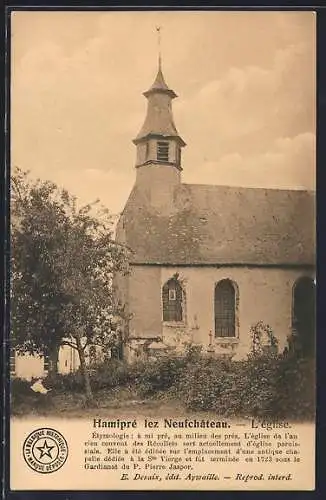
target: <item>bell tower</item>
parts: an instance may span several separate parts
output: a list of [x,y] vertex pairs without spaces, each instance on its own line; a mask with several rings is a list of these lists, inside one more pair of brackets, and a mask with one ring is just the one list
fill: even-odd
[[[152,191],[156,184],[160,185],[161,190],[165,188],[166,190],[181,182],[180,173],[182,169],[181,162],[181,150],[186,144],[180,136],[174,122],[172,110],[172,100],[177,97],[176,93],[168,87],[165,81],[162,70],[161,54],[159,49],[158,71],[154,82],[150,88],[142,94],[147,98],[147,112],[143,126],[137,136],[133,141],[137,148],[136,161],[137,176],[136,185],[140,187],[150,187]],[[158,33],[160,36],[160,28],[157,28]]]
[[170,166],[182,171],[181,162],[181,148],[185,146],[185,143],[178,133],[174,122],[172,110],[172,99],[177,97],[174,91],[168,87],[164,79],[160,61],[158,71],[155,81],[152,86],[143,94],[148,100],[146,117],[142,128],[133,142],[137,147],[136,169],[147,164]]

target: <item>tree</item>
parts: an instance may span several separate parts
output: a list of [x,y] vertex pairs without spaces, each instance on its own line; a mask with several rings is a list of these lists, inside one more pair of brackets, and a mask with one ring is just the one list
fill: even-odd
[[49,355],[53,369],[57,366],[59,346],[68,345],[78,351],[81,371],[84,378],[87,401],[92,401],[92,393],[85,355],[85,350],[89,344],[98,344],[110,348],[116,339],[112,318],[124,312],[115,302],[112,289],[112,279],[115,272],[126,272],[126,262],[127,250],[113,239],[113,219],[106,209],[99,207],[97,202],[78,208],[76,198],[49,181],[32,181],[27,173],[16,168],[12,176],[11,225],[11,297],[11,327],[16,349],[25,353]]

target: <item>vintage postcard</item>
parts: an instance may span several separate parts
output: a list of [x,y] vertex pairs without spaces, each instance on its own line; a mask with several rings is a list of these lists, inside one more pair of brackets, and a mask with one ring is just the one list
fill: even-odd
[[11,11],[10,150],[11,154],[10,485],[11,491],[78,490],[109,491],[125,490],[315,490],[315,270],[316,18],[314,12],[286,11],[23,11]]

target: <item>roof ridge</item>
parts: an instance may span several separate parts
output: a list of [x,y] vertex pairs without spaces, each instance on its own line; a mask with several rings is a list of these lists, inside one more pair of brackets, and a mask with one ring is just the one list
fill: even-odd
[[286,192],[292,192],[290,193],[298,192],[302,192],[307,193],[316,194],[316,191],[311,189],[307,189],[299,188],[301,189],[292,188],[294,189],[286,188],[278,188],[257,186],[243,186],[223,184],[208,184],[192,183],[188,183],[182,182],[180,186],[187,186],[197,188],[195,187],[204,188],[209,188],[213,189],[220,188],[234,189],[247,190],[265,191]]

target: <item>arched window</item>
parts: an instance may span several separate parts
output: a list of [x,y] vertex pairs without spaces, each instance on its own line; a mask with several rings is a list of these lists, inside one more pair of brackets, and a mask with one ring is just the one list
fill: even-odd
[[303,353],[308,355],[313,353],[315,338],[315,285],[314,280],[309,277],[298,278],[293,287],[292,321],[292,329],[294,334],[297,338],[298,344]]
[[214,302],[215,316],[215,337],[235,337],[236,333],[235,316],[236,301],[235,288],[230,280],[225,279],[216,284],[215,291],[215,298]]
[[183,321],[183,291],[181,286],[179,282],[176,278],[171,278],[163,287],[162,293],[163,309],[163,321],[170,322],[179,322]]

